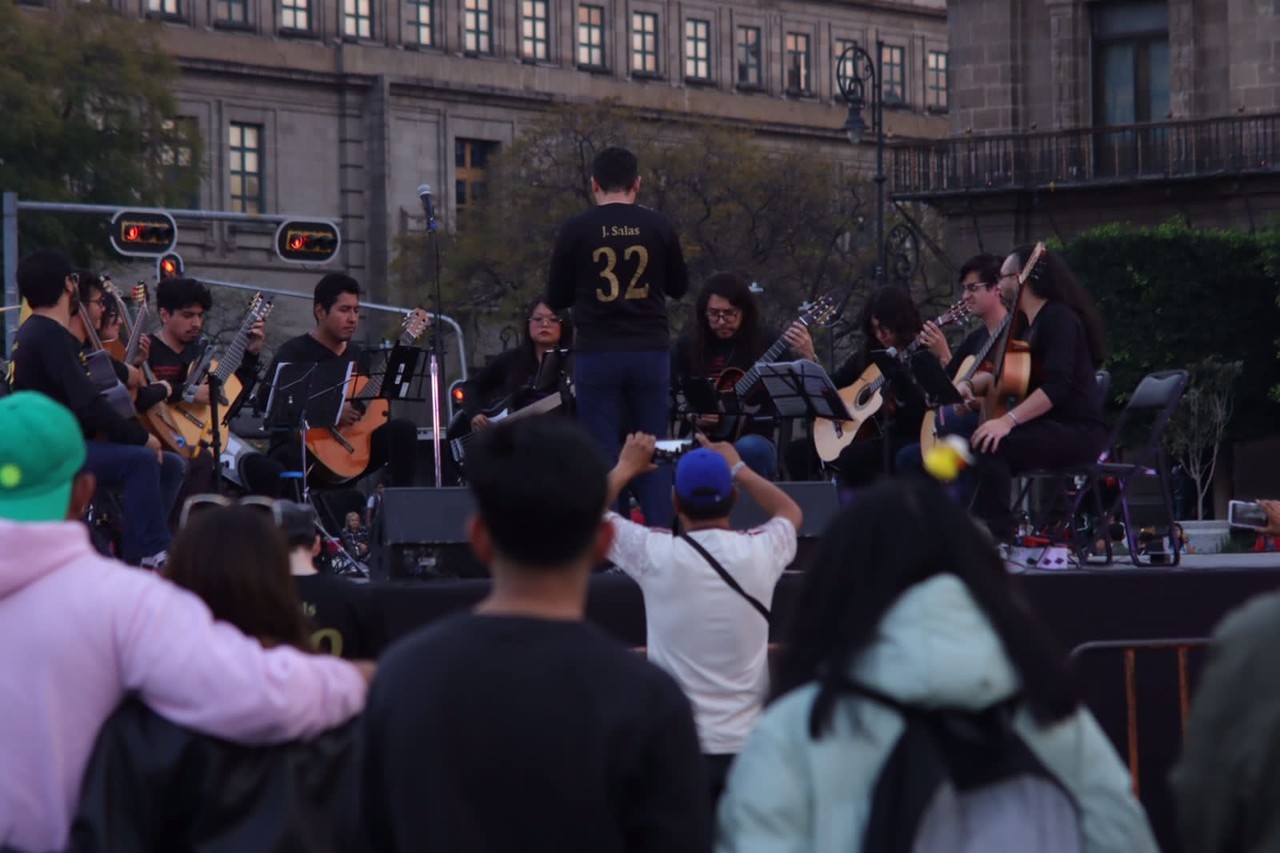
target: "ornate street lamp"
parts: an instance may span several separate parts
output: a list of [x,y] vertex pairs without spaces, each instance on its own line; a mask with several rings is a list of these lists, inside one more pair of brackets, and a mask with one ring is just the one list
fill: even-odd
[[[883,161],[884,155],[883,97],[879,59],[882,55],[883,43],[877,40],[875,58],[855,42],[848,45],[839,57],[836,78],[841,95],[848,105],[848,115],[842,128],[852,144],[859,145],[869,131],[874,133],[876,146],[876,171],[873,179],[876,186],[876,260],[875,279],[878,287],[886,284],[884,185],[886,180]],[[870,91],[871,124],[867,123],[862,114],[868,103],[866,92],[869,85]]]

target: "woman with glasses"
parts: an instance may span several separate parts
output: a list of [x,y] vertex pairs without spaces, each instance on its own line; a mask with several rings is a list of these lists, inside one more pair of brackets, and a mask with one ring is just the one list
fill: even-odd
[[[698,399],[698,392],[691,387],[696,383],[703,385],[703,398],[709,398],[708,381],[721,391],[732,390],[734,383],[751,368],[773,339],[764,329],[757,301],[746,278],[736,272],[717,272],[708,277],[695,301],[690,332],[683,333],[675,344],[672,359],[672,388],[684,388],[686,400]],[[772,479],[777,469],[777,451],[773,441],[774,420],[766,418],[743,418],[704,412],[696,415],[692,425],[715,440],[730,441],[749,468],[766,479]],[[798,323],[786,332],[795,358],[815,359],[813,344],[806,328]],[[737,401],[749,407],[752,400]]]
[[[466,406],[461,423],[451,431],[451,439],[470,430],[481,430],[489,425],[491,416],[501,409],[516,411],[558,389],[557,377],[539,375],[547,352],[571,349],[573,333],[571,320],[548,307],[545,296],[538,296],[528,308],[519,345],[500,354],[468,381],[465,386]],[[572,375],[572,359],[563,359],[557,369]]]

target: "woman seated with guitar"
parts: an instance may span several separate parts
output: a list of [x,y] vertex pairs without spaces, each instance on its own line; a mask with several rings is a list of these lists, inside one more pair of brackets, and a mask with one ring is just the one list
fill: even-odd
[[[1014,335],[997,358],[992,372],[981,372],[959,386],[965,399],[982,398],[984,417],[971,439],[977,458],[978,487],[973,509],[999,540],[1012,540],[1016,529],[1010,505],[1012,476],[1026,470],[1063,467],[1094,462],[1105,447],[1108,433],[1094,376],[1105,355],[1104,335],[1097,310],[1062,259],[1038,247],[1023,246],[1007,257],[1001,269],[1001,288],[1014,310]],[[1024,395],[1013,387],[1020,376],[1027,377]]]
[[[468,425],[473,432],[489,427],[492,418],[504,411],[509,415],[549,395],[546,390],[533,387],[539,379],[551,379],[538,376],[546,354],[552,350],[572,348],[573,331],[571,321],[548,307],[544,296],[538,296],[528,308],[524,332],[517,347],[501,353],[466,383],[466,398],[469,403],[459,424],[463,429],[452,431],[451,438],[464,434]],[[572,363],[571,358],[560,366],[571,375]]]
[[[766,350],[768,339],[763,327],[758,304],[745,277],[733,272],[717,272],[708,277],[694,305],[692,332],[685,332],[676,342],[672,358],[672,388],[681,388],[689,379],[710,380],[718,391],[733,391],[735,384],[751,369]],[[777,472],[777,451],[773,441],[774,423],[773,419],[703,413],[697,415],[693,425],[713,440],[731,442],[747,466],[765,479],[772,479]],[[782,337],[796,358],[816,360],[812,339],[803,323],[794,323]]]

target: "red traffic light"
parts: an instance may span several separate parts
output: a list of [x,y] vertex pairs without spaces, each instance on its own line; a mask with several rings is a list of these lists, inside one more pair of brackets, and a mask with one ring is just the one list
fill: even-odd
[[176,253],[168,253],[157,259],[157,280],[179,277],[185,273],[185,268],[184,263],[180,255]]
[[124,237],[127,242],[135,242],[139,239],[141,231],[140,227],[136,225],[128,225],[124,230]]
[[172,217],[166,212],[158,210],[139,209],[118,211],[112,218],[110,236],[111,243],[118,253],[129,256],[159,256],[171,251],[175,246],[177,238],[177,227]]
[[337,226],[329,222],[317,220],[315,221],[290,221],[281,224],[276,234],[276,250],[279,257],[286,261],[306,263],[324,263],[332,259],[337,253],[340,243],[340,238]]

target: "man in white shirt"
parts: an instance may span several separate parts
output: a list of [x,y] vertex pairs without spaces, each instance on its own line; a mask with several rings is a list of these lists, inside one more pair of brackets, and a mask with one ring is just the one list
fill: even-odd
[[[783,490],[745,466],[731,443],[712,443],[698,435],[702,447],[683,455],[676,468],[673,501],[682,535],[639,525],[611,512],[607,514],[616,534],[608,558],[639,583],[645,601],[648,658],[676,678],[692,705],[713,797],[718,798],[732,758],[741,748],[760,713],[768,686],[768,612],[776,582],[795,557],[802,510]],[[654,470],[654,436],[636,433],[629,436],[609,476],[609,505],[633,477]],[[735,483],[764,510],[771,520],[749,531],[731,531],[728,517],[738,494]]]

